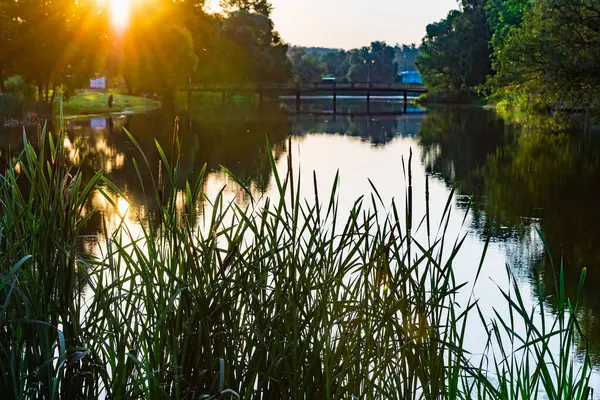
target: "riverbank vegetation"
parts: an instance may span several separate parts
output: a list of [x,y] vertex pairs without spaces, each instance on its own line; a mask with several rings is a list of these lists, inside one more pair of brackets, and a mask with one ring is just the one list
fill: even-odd
[[580,114],[598,109],[600,98],[600,79],[596,66],[600,61],[598,30],[598,21],[600,17],[600,3],[592,0],[461,0],[459,9],[450,13],[446,19],[428,26],[427,31],[417,63],[427,86],[434,92],[465,99],[485,97],[508,108],[518,108],[531,113],[550,113]]
[[[330,192],[304,191],[294,171],[278,174],[270,147],[266,146],[278,195],[270,199],[256,199],[246,208],[225,201],[220,193],[215,199],[203,199],[203,171],[180,191],[173,188],[179,174],[178,152],[182,145],[176,130],[174,152],[168,157],[159,145],[164,179],[151,176],[156,169],[141,152],[134,165],[140,176],[152,177],[142,190],[150,201],[160,204],[157,216],[127,208],[119,189],[101,173],[85,177],[70,161],[63,137],[48,136],[42,130],[38,143],[31,141],[0,182],[0,247],[0,385],[9,397],[82,398],[292,398],[449,398],[534,398],[544,391],[551,399],[589,399],[590,360],[585,349],[575,354],[574,343],[586,343],[579,334],[577,298],[567,301],[562,279],[556,281],[557,297],[537,299],[536,310],[543,310],[552,302],[556,313],[539,317],[525,305],[517,284],[511,279],[512,288],[502,291],[511,318],[481,312],[474,297],[459,303],[456,297],[476,284],[481,268],[470,284],[455,280],[454,271],[464,237],[450,237],[446,230],[451,200],[438,221],[413,215],[412,203],[429,195],[412,193],[410,157],[401,171],[408,183],[405,202],[382,204],[375,189],[370,197],[358,198],[352,210],[339,210],[337,200],[337,177]],[[81,247],[81,234],[87,222],[100,217],[105,237],[96,250]],[[481,324],[485,346],[473,355],[465,338],[466,324]],[[88,206],[97,194],[113,207],[116,224],[107,224],[107,215],[96,215]]]

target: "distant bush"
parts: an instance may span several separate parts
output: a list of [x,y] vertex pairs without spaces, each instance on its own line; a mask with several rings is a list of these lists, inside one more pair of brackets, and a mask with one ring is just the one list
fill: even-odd
[[22,99],[13,93],[8,92],[0,94],[0,118],[18,118],[22,113]]
[[21,99],[25,98],[27,99],[31,99],[35,97],[35,93],[31,85],[28,84],[22,76],[18,75],[13,75],[7,79],[4,83],[5,91],[10,93]]

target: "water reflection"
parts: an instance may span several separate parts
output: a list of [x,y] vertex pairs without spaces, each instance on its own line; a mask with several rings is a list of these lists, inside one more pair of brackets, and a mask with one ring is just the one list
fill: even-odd
[[[334,112],[341,116],[350,116],[354,115],[359,116],[367,114],[383,116],[386,115],[396,115],[406,113],[412,114],[425,112],[423,108],[414,104],[408,104],[405,111],[403,98],[400,96],[396,98],[371,96],[370,103],[368,107],[366,97],[352,96],[339,96],[335,109],[332,96],[323,96],[321,97],[313,97],[303,98],[300,105],[300,114],[334,115]],[[296,100],[291,98],[283,103],[283,110],[289,114],[297,115],[296,106]]]
[[[266,136],[272,144],[276,163],[284,169],[287,152],[292,151],[296,162],[304,168],[305,180],[316,169],[328,185],[338,168],[342,177],[343,192],[340,201],[349,207],[357,197],[371,191],[366,177],[372,178],[386,200],[402,197],[401,159],[412,148],[420,162],[414,177],[432,174],[432,195],[438,209],[443,209],[451,187],[457,187],[454,203],[464,211],[469,204],[468,229],[472,234],[465,245],[470,251],[463,260],[475,264],[488,237],[494,245],[488,264],[492,272],[502,275],[505,263],[509,263],[533,297],[552,295],[561,259],[564,263],[567,294],[574,298],[581,268],[588,267],[588,276],[583,298],[582,324],[593,345],[600,345],[600,296],[598,292],[600,252],[596,245],[600,239],[600,210],[597,205],[600,170],[600,136],[585,134],[555,134],[539,131],[519,131],[507,125],[492,112],[481,109],[441,109],[395,116],[287,115],[284,110],[266,105],[256,112],[182,120],[182,148],[181,171],[177,185],[182,188],[185,180],[193,181],[206,162],[208,174],[203,187],[208,198],[212,198],[226,185],[228,198],[247,203],[248,196],[221,171],[221,164],[249,185],[257,196],[272,193],[273,178],[265,145]],[[109,231],[124,222],[134,230],[138,219],[156,221],[158,205],[151,193],[160,158],[154,139],[162,144],[169,158],[173,152],[173,116],[156,113],[70,122],[64,144],[73,163],[88,176],[102,169],[124,193],[125,197],[112,197],[110,202],[100,193],[94,194],[87,209],[97,211],[87,224],[85,233],[91,237],[101,237],[104,225]],[[0,135],[0,165],[5,165],[22,151],[22,130],[10,130]],[[534,229],[544,233],[555,263],[554,269]],[[125,133],[125,128],[134,134],[145,154],[145,159]],[[424,193],[424,181],[415,183],[415,193]],[[462,214],[457,212],[456,231],[462,226]],[[88,249],[98,245],[95,239],[85,243]],[[292,135],[292,149],[288,148],[288,135]],[[132,160],[138,160],[140,177]],[[359,106],[349,103],[348,110]]]
[[[596,186],[600,178],[600,135],[582,133],[558,134],[540,130],[518,131],[505,124],[491,112],[473,109],[431,111],[420,130],[419,141],[424,150],[424,162],[429,170],[451,185],[456,185],[460,194],[474,194],[473,215],[474,228],[483,240],[489,235],[494,240],[506,241],[511,244],[507,249],[508,262],[513,266],[520,267],[531,283],[531,291],[540,296],[554,295],[561,262],[564,266],[567,297],[577,299],[577,288],[582,269],[587,267],[587,280],[581,300],[586,311],[582,313],[582,323],[594,347],[600,345],[600,327],[597,319],[600,308],[600,295],[597,288],[600,277],[600,250],[596,245],[600,239],[600,212],[597,201],[600,189]],[[534,229],[539,229],[545,238],[554,263],[541,244]]]

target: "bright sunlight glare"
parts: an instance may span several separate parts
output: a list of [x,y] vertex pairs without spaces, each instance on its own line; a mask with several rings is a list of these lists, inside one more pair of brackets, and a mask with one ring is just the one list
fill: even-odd
[[125,218],[126,215],[129,210],[130,206],[129,202],[125,199],[121,197],[119,197],[117,201],[117,210],[121,218]]
[[112,27],[116,30],[121,32],[125,31],[129,23],[131,10],[131,0],[97,0],[100,5],[108,4],[108,8],[110,15]]
[[221,0],[207,0],[205,6],[205,10],[210,14],[218,13],[223,12],[223,9],[220,4],[221,4]]
[[130,12],[130,0],[110,0],[110,10],[113,27],[119,31],[123,31],[126,29],[129,22]]

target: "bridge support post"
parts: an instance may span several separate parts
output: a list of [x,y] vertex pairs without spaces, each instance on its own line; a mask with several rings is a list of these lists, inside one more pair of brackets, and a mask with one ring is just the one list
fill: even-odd
[[370,83],[367,89],[367,114],[368,112],[370,115],[371,110],[370,112],[371,107],[370,102],[371,93],[370,88]]
[[190,87],[187,92],[187,109],[188,115],[191,115],[192,97],[192,92]]
[[337,112],[337,93],[336,82],[334,82],[333,85],[333,113],[336,114]]
[[299,113],[300,113],[301,109],[301,95],[299,82],[296,87],[296,112]]
[[408,92],[405,90],[403,94],[404,95],[404,99],[403,108],[404,113],[407,113],[408,105]]

